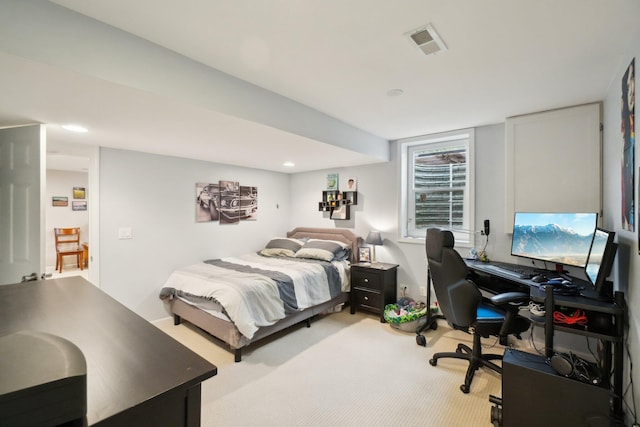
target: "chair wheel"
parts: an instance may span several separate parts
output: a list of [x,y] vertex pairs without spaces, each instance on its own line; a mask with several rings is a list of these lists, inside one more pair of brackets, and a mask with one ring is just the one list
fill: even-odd
[[437,359],[433,358],[429,360],[429,364],[432,366],[436,366],[437,364]]
[[430,328],[432,330],[437,330],[438,326],[438,323],[434,321],[431,325]]
[[416,337],[416,341],[417,345],[419,345],[425,347],[426,345],[426,338],[422,335],[417,335]]
[[463,393],[468,394],[470,389],[470,387],[465,384],[462,384],[460,387],[460,389]]

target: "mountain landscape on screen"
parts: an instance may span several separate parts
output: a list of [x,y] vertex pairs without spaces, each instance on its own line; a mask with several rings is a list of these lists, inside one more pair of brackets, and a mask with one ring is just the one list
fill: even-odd
[[516,225],[514,229],[512,251],[514,255],[545,260],[566,265],[583,266],[586,261],[586,257],[589,251],[592,238],[592,234],[582,235],[577,233],[571,229],[562,227],[556,224],[549,224],[544,226],[524,225]]

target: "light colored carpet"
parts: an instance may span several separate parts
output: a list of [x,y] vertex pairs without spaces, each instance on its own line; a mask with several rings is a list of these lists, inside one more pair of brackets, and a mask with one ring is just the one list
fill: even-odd
[[[174,326],[170,318],[155,323],[158,327],[217,366],[218,374],[202,384],[202,426],[207,427],[240,426],[415,426],[491,426],[489,394],[501,396],[501,376],[485,368],[477,371],[469,394],[463,394],[459,389],[468,365],[465,360],[440,359],[436,368],[427,363],[432,354],[439,351],[454,351],[459,341],[471,345],[471,336],[459,331],[453,331],[441,320],[436,331],[426,331],[427,347],[417,346],[414,332],[403,332],[381,323],[376,316],[360,313],[351,316],[347,310],[318,318],[309,328],[299,325],[246,349],[241,363],[234,363],[232,354],[221,344],[189,324]],[[492,338],[484,340],[485,352],[503,353],[504,349]],[[520,340],[517,347],[526,346],[526,342]]]

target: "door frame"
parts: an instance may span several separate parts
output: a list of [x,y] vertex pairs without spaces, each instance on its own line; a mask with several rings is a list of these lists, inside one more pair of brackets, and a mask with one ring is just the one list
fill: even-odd
[[99,280],[100,276],[99,259],[99,245],[100,229],[99,214],[100,208],[99,197],[100,193],[99,190],[100,186],[99,179],[100,175],[99,171],[100,159],[100,146],[91,147],[89,159],[88,183],[90,194],[88,206],[89,212],[89,266],[88,277],[90,282],[99,288],[100,286]]

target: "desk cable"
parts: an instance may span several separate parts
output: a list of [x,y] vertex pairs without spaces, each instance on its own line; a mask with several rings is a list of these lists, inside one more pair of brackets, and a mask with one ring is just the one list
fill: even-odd
[[573,313],[568,315],[558,311],[553,311],[553,319],[555,323],[570,325],[581,325],[583,326],[587,324],[588,319],[584,311],[580,309],[576,309]]

